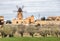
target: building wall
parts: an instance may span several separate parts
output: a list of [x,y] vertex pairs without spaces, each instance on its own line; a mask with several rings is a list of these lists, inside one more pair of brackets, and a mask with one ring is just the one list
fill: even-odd
[[31,16],[27,18],[26,17],[25,22],[27,24],[36,22],[34,20],[34,16]]
[[40,24],[42,25],[47,24],[45,25],[51,24],[55,24],[60,25],[60,21],[36,21],[35,24]]
[[26,19],[23,19],[23,17],[22,13],[18,13],[17,18],[12,20],[12,24],[25,24],[34,23],[34,16],[27,17]]
[[60,21],[60,16],[50,16],[46,19],[57,21]]
[[23,18],[22,12],[18,12],[17,17],[17,19],[22,20]]
[[20,24],[24,21],[16,19],[14,20],[13,18],[12,23],[13,24]]

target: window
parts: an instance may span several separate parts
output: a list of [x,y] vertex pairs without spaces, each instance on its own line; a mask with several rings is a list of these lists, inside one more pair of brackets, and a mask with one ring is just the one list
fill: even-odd
[[16,23],[18,24],[18,20]]

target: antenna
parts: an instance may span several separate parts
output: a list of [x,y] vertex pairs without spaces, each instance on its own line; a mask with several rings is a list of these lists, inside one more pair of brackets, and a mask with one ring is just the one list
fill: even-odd
[[17,9],[19,8],[18,5],[16,5]]
[[38,15],[38,19],[40,19],[40,12]]

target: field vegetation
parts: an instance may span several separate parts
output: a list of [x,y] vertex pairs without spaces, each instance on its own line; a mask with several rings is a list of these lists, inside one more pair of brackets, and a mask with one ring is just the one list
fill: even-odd
[[60,41],[60,38],[54,37],[42,37],[38,38],[34,37],[12,37],[10,38],[1,38],[0,41]]
[[[24,37],[24,35],[28,35],[29,38],[29,36],[32,37],[36,37],[34,36],[43,37],[60,37],[60,25],[56,25],[52,24],[51,26],[51,24],[47,25],[41,25],[39,24],[35,25],[31,25],[31,24],[27,26],[22,24],[18,25],[6,24],[4,24],[4,25],[0,27],[0,36],[4,38],[5,37],[16,37],[14,36]],[[39,35],[38,36],[38,34],[39,34]]]

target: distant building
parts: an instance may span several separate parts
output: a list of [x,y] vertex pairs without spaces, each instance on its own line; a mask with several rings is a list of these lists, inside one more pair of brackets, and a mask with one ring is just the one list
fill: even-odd
[[20,7],[18,10],[17,18],[16,18],[12,20],[12,24],[21,24],[23,19],[22,10]]
[[[49,17],[47,17],[47,19],[45,19],[45,17],[42,18],[42,20],[35,20],[33,15],[28,17],[26,19],[23,19],[23,14],[22,14],[23,11],[22,11],[22,9],[20,8],[18,9],[18,12],[17,12],[18,13],[16,18],[12,19],[12,24],[41,24],[41,25],[46,25],[46,24],[60,24],[60,16],[49,16]],[[0,18],[1,19],[0,21],[5,19],[3,17]],[[1,18],[2,18],[2,19]]]
[[16,18],[12,20],[12,24],[27,24],[34,23],[34,16],[33,15],[25,19],[23,19],[22,9],[20,7],[18,10],[17,18]]
[[45,21],[41,20],[36,20],[35,24],[47,25],[52,24],[60,25],[60,16],[51,16],[47,17],[47,19]]
[[33,15],[29,17],[24,20],[25,22],[25,24],[30,24],[35,22],[34,17]]
[[49,16],[47,19],[55,21],[60,21],[60,16]]

